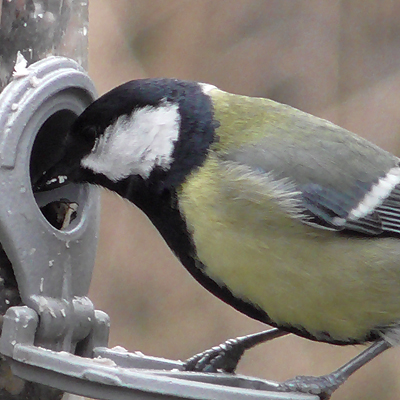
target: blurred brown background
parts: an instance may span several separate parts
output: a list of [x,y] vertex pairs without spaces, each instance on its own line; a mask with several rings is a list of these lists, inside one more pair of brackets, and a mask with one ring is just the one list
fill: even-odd
[[[269,97],[331,120],[400,155],[400,5],[400,1],[346,0],[119,0],[90,0],[89,72],[96,84],[100,94],[125,81],[137,78],[163,76],[208,82],[235,93]],[[202,289],[176,260],[144,216],[131,205],[106,192],[103,198],[103,209],[98,259],[93,278],[90,296],[98,309],[106,311],[112,318],[110,345],[121,345],[132,351],[139,350],[146,354],[177,359],[183,359],[232,337],[262,330],[264,326],[241,315]],[[338,367],[360,351],[361,347],[342,348],[308,341],[291,335],[261,346],[249,352],[240,363],[239,372],[275,380],[284,380],[298,374],[325,374]],[[357,373],[333,396],[333,400],[376,399],[400,399],[400,349],[393,349],[384,354]]]

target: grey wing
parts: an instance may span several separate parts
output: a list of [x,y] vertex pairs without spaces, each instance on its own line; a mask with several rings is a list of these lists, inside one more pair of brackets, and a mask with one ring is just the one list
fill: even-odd
[[[385,233],[400,233],[400,176],[399,159],[364,140],[357,138],[352,148],[346,143],[331,142],[317,143],[301,151],[291,142],[279,154],[270,139],[265,143],[243,147],[232,152],[219,155],[221,161],[242,170],[248,181],[256,180],[257,184],[267,186],[265,193],[276,192],[284,209],[291,210],[305,223],[323,229],[352,231],[367,235],[379,235]],[[253,186],[249,185],[246,190],[254,192]],[[364,159],[367,150],[369,155],[368,160]]]
[[[365,203],[369,192],[366,192],[364,198],[361,199],[357,206],[353,207],[353,202],[351,198],[346,204],[345,199],[346,195],[322,187],[314,184],[303,186],[302,195],[303,204],[307,211],[304,213],[309,217],[304,222],[323,227],[339,230],[349,230],[369,235],[377,235],[387,232],[400,233],[400,185],[395,186],[385,198],[378,198],[373,207],[367,211],[367,207],[364,212],[361,209]],[[353,212],[360,208],[359,214]]]

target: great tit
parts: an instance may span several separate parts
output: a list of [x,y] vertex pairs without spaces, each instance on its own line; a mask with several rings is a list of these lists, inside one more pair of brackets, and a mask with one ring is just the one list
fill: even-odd
[[36,190],[45,190],[70,181],[96,184],[115,192],[138,206],[148,217],[187,270],[208,290],[241,312],[276,328],[250,337],[227,342],[215,349],[194,357],[185,364],[187,369],[233,371],[244,349],[261,342],[290,332],[313,340],[341,345],[374,342],[371,347],[334,373],[319,377],[298,377],[280,384],[279,390],[298,390],[317,394],[326,399],[350,374],[400,339],[400,170],[398,158],[356,135],[329,122],[272,100],[231,94],[208,84],[172,79],[142,79],[128,82],[110,91],[89,106],[76,120],[59,145],[58,161],[33,183]]

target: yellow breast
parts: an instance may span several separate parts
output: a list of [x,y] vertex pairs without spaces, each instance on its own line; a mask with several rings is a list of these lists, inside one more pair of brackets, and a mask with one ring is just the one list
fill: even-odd
[[[310,227],[286,215],[274,201],[255,202],[250,199],[233,197],[231,192],[226,189],[230,184],[221,170],[216,156],[212,152],[205,165],[191,175],[178,194],[180,207],[194,240],[199,260],[207,266],[206,273],[216,281],[224,284],[238,297],[254,304],[265,310],[272,320],[279,324],[288,324],[304,328],[316,337],[322,332],[328,332],[333,339],[340,340],[354,339],[362,340],[371,330],[400,320],[400,269],[397,264],[400,259],[400,241],[391,238],[369,239],[370,245],[366,247],[362,239],[346,237],[331,231]],[[385,252],[385,263],[380,264],[376,255]],[[352,256],[348,254],[348,241],[352,242]]]

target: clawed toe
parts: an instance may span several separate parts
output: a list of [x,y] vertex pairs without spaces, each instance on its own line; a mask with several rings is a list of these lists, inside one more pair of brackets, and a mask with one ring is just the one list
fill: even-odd
[[298,392],[310,394],[317,395],[319,396],[321,400],[328,400],[331,396],[334,391],[339,387],[342,382],[337,380],[331,375],[326,375],[324,376],[298,376],[294,378],[281,383],[279,386],[278,390],[286,392]]
[[221,371],[230,373],[234,372],[240,359],[244,352],[244,349],[236,345],[236,341],[233,339],[196,355],[188,359],[184,364],[183,369],[187,371],[208,372],[217,372]]

